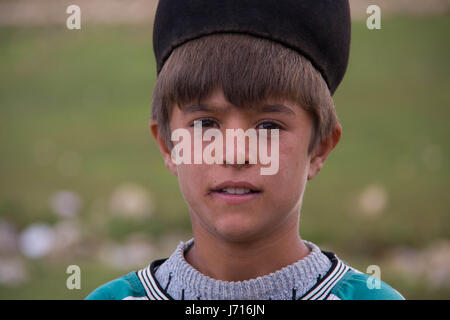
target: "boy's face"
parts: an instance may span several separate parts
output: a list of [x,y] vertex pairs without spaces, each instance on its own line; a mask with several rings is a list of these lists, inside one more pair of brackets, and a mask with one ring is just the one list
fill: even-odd
[[[151,129],[158,143],[169,170],[177,176],[183,196],[189,207],[194,232],[206,232],[225,241],[233,242],[250,241],[294,228],[298,229],[298,217],[307,180],[312,179],[320,170],[326,158],[339,140],[341,131],[340,126],[334,136],[308,155],[308,147],[311,137],[313,124],[311,115],[301,107],[287,101],[267,101],[267,104],[280,106],[262,110],[261,108],[239,109],[227,102],[221,89],[217,89],[208,98],[201,101],[201,105],[208,108],[173,108],[170,123],[171,130],[182,128],[189,130],[191,134],[191,154],[194,155],[193,120],[202,120],[203,132],[209,128],[218,128],[225,138],[226,129],[279,129],[279,169],[275,175],[260,175],[261,164],[192,164],[174,165],[170,152],[164,144],[162,137],[158,135],[157,124],[152,122]],[[227,187],[239,186],[239,182],[243,184],[241,187],[252,189],[252,193],[243,195],[230,195],[222,191]],[[270,139],[267,147],[270,151]],[[204,142],[203,147],[211,143]]]

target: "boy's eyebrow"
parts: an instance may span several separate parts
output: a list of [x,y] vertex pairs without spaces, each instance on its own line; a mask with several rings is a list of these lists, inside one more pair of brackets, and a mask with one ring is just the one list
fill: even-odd
[[290,108],[284,105],[280,104],[266,104],[261,106],[259,111],[267,113],[286,113],[290,115],[294,115],[295,117],[295,112]]
[[[258,105],[256,108],[257,111],[265,113],[284,113],[295,116],[295,112],[290,108],[281,104],[266,104],[262,105]],[[193,105],[188,105],[181,108],[182,111],[186,113],[205,112],[214,112],[227,111],[224,109],[215,107],[204,104],[195,104]]]

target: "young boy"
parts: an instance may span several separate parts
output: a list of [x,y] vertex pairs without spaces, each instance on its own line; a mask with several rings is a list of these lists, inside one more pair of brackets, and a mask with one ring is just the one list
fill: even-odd
[[[386,284],[375,280],[345,264],[334,253],[321,251],[314,243],[301,239],[299,233],[299,215],[306,183],[317,175],[328,156],[340,140],[342,128],[337,118],[331,96],[344,76],[348,61],[350,37],[350,18],[348,2],[343,0],[278,1],[244,0],[159,0],[154,27],[154,44],[158,76],[153,95],[151,129],[168,168],[177,178],[191,218],[193,239],[179,245],[169,258],[157,260],[146,267],[105,284],[90,294],[86,299],[148,299],[153,300],[208,299],[279,299],[404,299],[398,292]],[[192,140],[199,122],[202,128],[225,134],[226,130],[270,130],[269,148],[277,163],[275,173],[261,174],[262,163],[251,162],[248,146],[243,162],[233,161],[224,157],[236,149],[226,144],[222,162],[177,162],[174,141],[172,134],[175,130],[184,129]],[[184,152],[195,157],[196,152],[193,141]],[[203,140],[202,151],[208,144]]]

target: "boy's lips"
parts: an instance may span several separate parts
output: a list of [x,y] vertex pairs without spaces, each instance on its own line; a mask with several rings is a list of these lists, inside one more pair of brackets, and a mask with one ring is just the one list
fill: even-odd
[[225,181],[211,188],[211,191],[220,191],[226,189],[232,188],[237,189],[247,189],[254,192],[259,192],[263,191],[259,188],[248,182],[244,181]]
[[262,192],[261,189],[248,182],[242,181],[228,181],[221,183],[211,189],[207,194],[214,197],[225,201],[231,203],[239,203],[254,199],[260,196]]

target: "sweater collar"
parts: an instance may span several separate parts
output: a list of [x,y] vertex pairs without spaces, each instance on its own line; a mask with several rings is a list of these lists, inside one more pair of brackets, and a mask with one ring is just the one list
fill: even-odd
[[[161,268],[160,273],[169,273],[168,282],[173,281],[183,288],[181,294],[177,299],[185,299],[185,289],[198,294],[198,299],[228,299],[241,300],[250,297],[254,299],[263,299],[262,296],[270,298],[273,294],[282,290],[292,290],[292,300],[305,300],[326,299],[334,286],[349,269],[334,253],[320,250],[315,244],[304,240],[305,244],[311,249],[310,254],[304,258],[273,273],[254,279],[243,281],[230,282],[213,279],[200,273],[185,260],[184,254],[193,244],[194,238],[185,243],[181,242],[175,251],[169,258],[155,260],[147,267],[138,271],[137,274],[146,292],[147,298],[151,300],[176,300],[169,293],[167,289],[168,285],[164,287],[157,274],[157,270]],[[303,289],[297,294],[295,290],[304,284]],[[258,298],[254,292],[259,292]],[[213,294],[219,292],[221,296]]]

